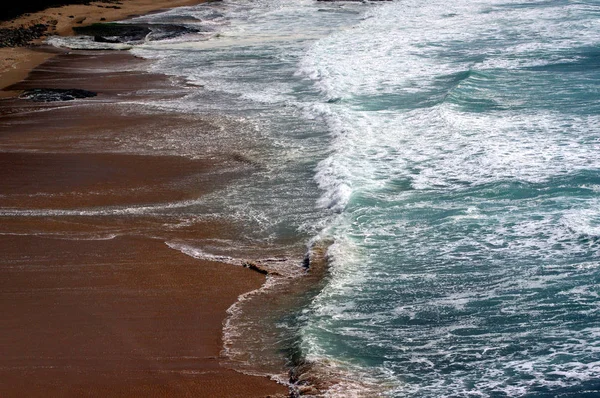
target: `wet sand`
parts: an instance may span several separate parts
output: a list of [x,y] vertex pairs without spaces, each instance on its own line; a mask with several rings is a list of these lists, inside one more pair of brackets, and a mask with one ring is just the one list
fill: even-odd
[[[255,289],[265,281],[263,275],[241,267],[194,259],[168,247],[165,242],[181,241],[206,242],[225,240],[233,242],[243,240],[235,224],[223,217],[204,217],[199,208],[182,206],[172,210],[171,205],[197,201],[252,174],[254,166],[227,151],[205,144],[216,140],[211,123],[196,117],[160,111],[136,103],[153,99],[168,98],[185,93],[186,88],[163,76],[127,71],[142,61],[126,55],[110,53],[71,53],[51,58],[14,89],[34,87],[80,88],[99,91],[98,97],[77,101],[41,104],[17,99],[0,99],[0,376],[0,397],[70,396],[243,397],[287,396],[287,388],[264,378],[244,375],[224,367],[222,330],[227,310],[241,293]],[[193,156],[177,156],[181,149],[168,141],[168,135],[206,137],[203,152],[195,146]]]
[[[48,34],[66,36],[74,34],[72,28],[78,26],[84,26],[100,22],[108,22],[126,19],[132,16],[145,14],[175,7],[197,5],[205,0],[124,0],[115,4],[111,2],[97,1],[86,4],[77,4],[50,8],[39,12],[26,14],[9,21],[0,22],[0,28],[12,28],[22,26],[28,27],[37,24],[47,24],[49,28]],[[55,51],[39,46],[42,42],[43,38],[34,42],[32,47],[0,48],[0,88],[4,88],[20,81],[25,78],[30,71],[54,55]],[[19,93],[0,90],[0,98],[9,97]]]
[[[55,55],[53,52],[47,51],[34,47],[30,48],[24,47],[19,47],[15,48],[0,48],[0,89],[16,83],[26,78],[29,73],[36,67],[48,59]],[[0,90],[0,98],[14,97],[20,93],[18,91]]]
[[35,396],[202,396],[261,396],[286,392],[283,388],[262,378],[247,376],[222,368],[219,363],[222,323],[226,310],[241,293],[259,287],[262,282],[261,276],[248,270],[219,263],[195,260],[169,248],[161,241],[142,237],[123,236],[108,240],[75,240],[53,237],[0,235],[3,256],[0,271],[0,340],[2,355],[0,361],[0,395],[4,397]]

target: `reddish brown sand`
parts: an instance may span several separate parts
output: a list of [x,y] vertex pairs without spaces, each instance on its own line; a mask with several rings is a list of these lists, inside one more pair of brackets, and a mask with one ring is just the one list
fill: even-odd
[[226,310],[242,292],[257,288],[262,282],[260,275],[244,269],[222,264],[195,260],[168,248],[163,242],[141,237],[125,237],[108,240],[65,240],[32,236],[1,236],[2,260],[0,270],[0,351],[0,397],[89,396],[255,397],[286,392],[266,379],[244,375],[219,367],[222,323]]
[[[27,77],[31,70],[55,55],[51,52],[36,48],[19,47],[17,48],[0,48],[0,88],[4,88],[10,85],[18,82]],[[0,98],[12,97],[19,94],[19,92],[4,90],[0,90]]]
[[[213,134],[208,123],[195,117],[154,112],[120,103],[118,98],[148,99],[147,88],[166,91],[164,96],[178,95],[168,78],[137,72],[109,72],[141,61],[120,54],[61,55],[45,63],[25,82],[15,88],[50,86],[98,90],[101,94],[93,99],[56,104],[38,104],[16,99],[0,100],[0,213],[0,301],[0,397],[50,397],[83,396],[106,397],[244,397],[286,396],[288,389],[265,378],[244,375],[222,367],[222,329],[227,310],[241,293],[258,288],[265,277],[242,267],[193,259],[166,246],[165,241],[184,240],[237,239],[237,227],[219,219],[190,219],[190,214],[114,212],[132,206],[154,206],[196,199],[247,176],[253,168],[230,154],[206,147],[207,156],[194,159],[177,156],[157,146],[126,146],[122,142],[158,141],[156,131],[181,132],[193,128],[196,135]],[[87,215],[44,213],[43,209],[90,211]],[[42,212],[26,215],[27,210]]]

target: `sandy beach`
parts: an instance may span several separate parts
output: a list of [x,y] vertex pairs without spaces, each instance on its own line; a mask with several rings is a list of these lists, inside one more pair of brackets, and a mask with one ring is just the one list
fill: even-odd
[[[0,397],[63,397],[67,396],[244,397],[288,396],[288,388],[265,378],[245,375],[223,367],[222,333],[226,312],[240,294],[259,288],[266,276],[248,269],[221,263],[194,259],[164,244],[185,239],[199,241],[239,239],[237,227],[220,218],[206,218],[169,211],[169,205],[201,200],[204,196],[246,177],[254,168],[234,153],[212,152],[207,156],[184,157],[153,144],[153,131],[213,135],[210,123],[197,117],[158,111],[123,104],[123,97],[130,101],[180,95],[175,80],[134,70],[137,63],[147,62],[125,54],[108,52],[51,54],[25,49],[4,49],[13,57],[23,56],[24,63],[13,64],[14,74],[0,73],[0,83],[16,93],[29,88],[75,88],[95,91],[98,95],[91,99],[54,103],[38,103],[12,98],[0,99],[0,244],[2,255],[0,268]],[[131,0],[117,10],[91,6],[75,6],[47,11],[44,15],[81,15],[90,10],[85,23],[105,18],[111,20],[173,6],[192,4],[196,1],[149,2]],[[15,84],[37,62],[43,62],[25,81]],[[68,34],[69,18],[56,26],[59,33]]]
[[[263,279],[258,273],[218,263],[195,260],[168,248],[162,241],[141,237],[122,237],[105,240],[81,240],[63,239],[57,227],[53,229],[53,236],[13,235],[14,224],[0,238],[3,255],[1,268],[1,331],[0,392],[3,397],[129,396],[184,397],[259,397],[286,393],[286,389],[266,379],[244,375],[220,366],[221,332],[225,311],[242,292],[260,287]],[[44,220],[40,219],[24,228],[44,227]]]
[[[29,15],[0,29],[0,46],[26,46],[7,50],[0,117],[0,397],[248,397],[252,398],[349,397],[600,397],[600,95],[600,25],[591,1],[293,1],[214,1],[155,13],[156,8],[195,3],[106,0]],[[4,2],[6,19],[32,3]],[[34,0],[42,3],[86,0]]]
[[[37,24],[45,24],[49,26],[47,34],[52,35],[68,36],[73,34],[73,27],[83,26],[101,22],[108,22],[126,19],[133,16],[145,14],[175,7],[189,6],[204,2],[204,0],[125,0],[118,3],[98,1],[87,4],[78,4],[49,8],[45,10],[21,16],[9,21],[0,22],[0,28],[14,28],[22,26],[27,27]],[[24,79],[31,70],[56,54],[56,50],[50,49],[41,45],[43,37],[27,47],[8,48],[0,48],[0,90]],[[0,91],[0,98],[14,96],[15,92],[6,92]]]

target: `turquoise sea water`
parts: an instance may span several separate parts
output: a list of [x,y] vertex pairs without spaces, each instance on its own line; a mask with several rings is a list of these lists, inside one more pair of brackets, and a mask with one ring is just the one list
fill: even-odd
[[[313,371],[337,382],[323,393],[329,396],[468,397],[596,397],[600,395],[600,9],[598,1],[408,0],[374,4],[260,0],[212,3],[141,18],[146,20],[188,24],[201,28],[202,33],[135,46],[134,54],[156,60],[154,69],[183,77],[199,88],[184,99],[154,104],[159,107],[200,114],[217,114],[240,127],[244,137],[256,143],[251,156],[265,166],[248,185],[222,195],[222,207],[248,225],[260,239],[276,242],[295,236],[307,242],[333,238],[329,251],[331,270],[323,290],[293,317],[302,357],[316,364]],[[181,147],[194,151],[192,136]]]

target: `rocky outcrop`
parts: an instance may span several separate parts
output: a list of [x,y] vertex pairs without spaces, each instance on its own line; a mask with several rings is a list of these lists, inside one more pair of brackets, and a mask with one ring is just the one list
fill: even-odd
[[134,24],[106,23],[96,23],[88,26],[76,27],[72,28],[76,34],[81,35],[92,36],[99,40],[105,40],[108,42],[118,42],[141,41],[152,31],[147,26]]
[[23,27],[15,28],[4,28],[0,29],[0,47],[13,47],[26,46],[32,41],[41,37],[46,33],[48,26],[44,24],[37,24],[27,28]]
[[19,98],[37,102],[44,102],[67,101],[84,98],[95,97],[97,93],[85,90],[77,89],[57,89],[38,88],[26,90],[19,97]]
[[158,24],[148,24],[142,23],[138,24],[124,23],[96,23],[92,25],[72,28],[76,34],[94,37],[94,41],[105,43],[127,43],[138,42],[146,40],[162,40],[174,38],[184,34],[197,32],[199,30],[178,25]]

